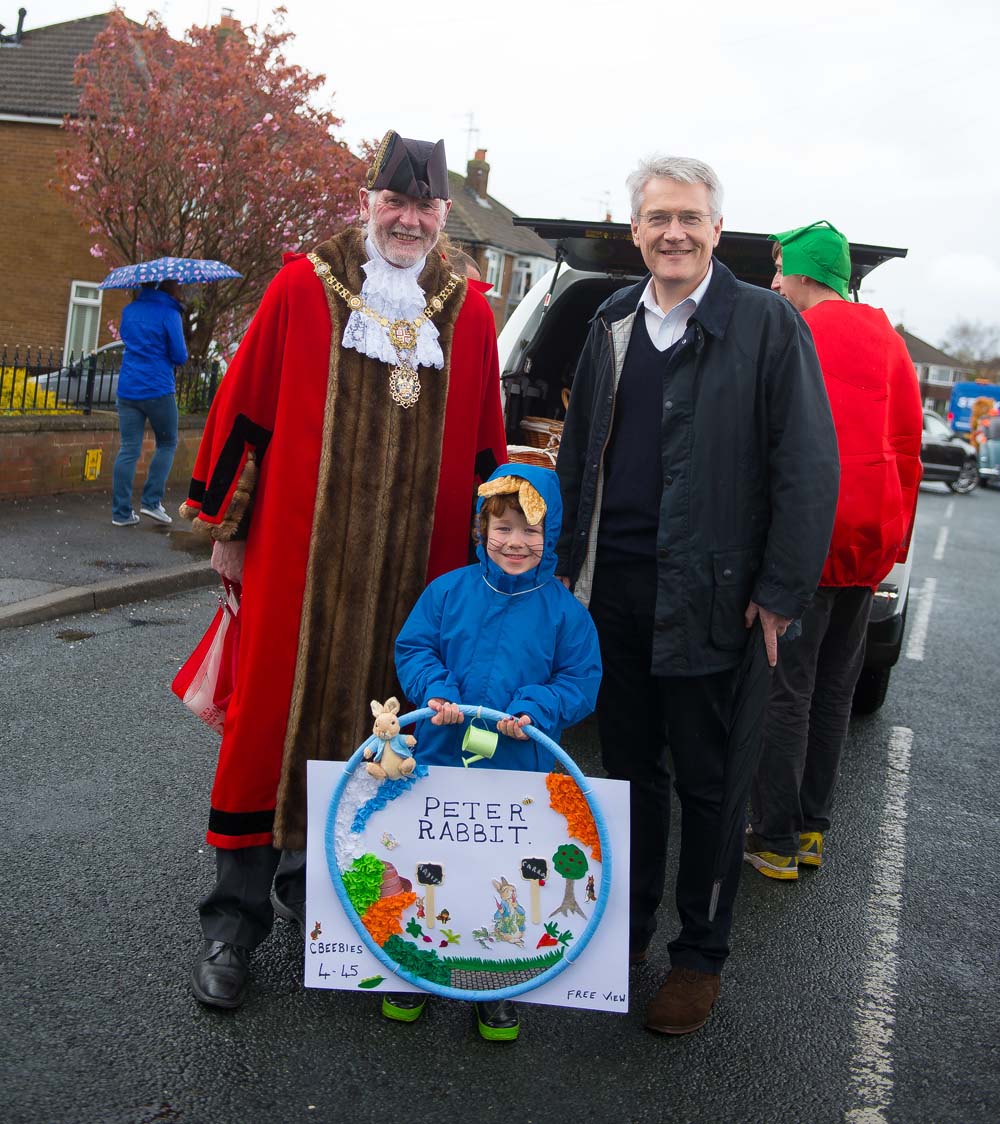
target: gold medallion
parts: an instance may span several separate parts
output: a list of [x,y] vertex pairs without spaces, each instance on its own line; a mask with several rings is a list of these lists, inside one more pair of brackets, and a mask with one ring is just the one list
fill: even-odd
[[419,329],[445,307],[445,303],[452,293],[463,282],[460,275],[452,273],[446,285],[430,302],[420,315],[411,320],[398,319],[391,322],[366,304],[361,296],[350,291],[334,276],[328,263],[314,251],[307,255],[318,275],[328,287],[344,301],[352,312],[358,312],[374,321],[387,331],[388,337],[400,360],[400,364],[390,370],[390,394],[393,401],[403,408],[410,408],[416,404],[420,396],[421,387],[418,372],[401,353],[416,348]]
[[416,404],[420,396],[421,386],[418,373],[414,368],[402,364],[391,369],[390,378],[390,394],[394,402],[404,408],[410,408]]
[[417,333],[414,327],[409,321],[398,319],[391,323],[388,329],[390,340],[395,348],[403,350],[411,350],[416,346],[417,338]]

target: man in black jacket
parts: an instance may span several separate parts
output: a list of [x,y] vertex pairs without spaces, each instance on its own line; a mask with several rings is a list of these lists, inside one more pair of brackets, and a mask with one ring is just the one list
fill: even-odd
[[632,233],[651,277],[613,295],[597,310],[577,369],[557,462],[565,510],[558,569],[591,611],[600,637],[604,676],[597,712],[604,765],[610,776],[631,782],[630,959],[645,960],[663,893],[670,808],[668,746],[682,812],[680,864],[675,895],[682,929],[670,946],[671,971],[646,1014],[649,1029],[674,1035],[700,1029],[718,996],[742,857],[741,840],[735,842],[712,921],[709,908],[735,685],[749,626],[759,617],[771,666],[778,660],[778,639],[809,603],[826,557],[837,499],[839,462],[829,404],[810,334],[798,315],[772,292],[739,282],[713,254],[722,230],[721,187],[711,167],[690,158],[656,157],[643,162],[629,179]]

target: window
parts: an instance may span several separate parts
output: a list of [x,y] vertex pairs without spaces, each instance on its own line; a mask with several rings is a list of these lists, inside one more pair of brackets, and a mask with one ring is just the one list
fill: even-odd
[[96,282],[72,281],[71,286],[71,293],[64,346],[64,354],[67,358],[71,354],[78,357],[94,349],[97,344],[103,293]]
[[952,385],[958,378],[959,372],[954,368],[942,366],[928,366],[927,371],[927,382],[937,385]]
[[529,258],[517,258],[514,262],[510,298],[512,302],[517,303],[524,297],[531,286],[534,279],[533,274],[533,260]]
[[505,255],[501,251],[488,247],[485,253],[486,271],[484,280],[493,287],[492,296],[499,297],[502,292]]

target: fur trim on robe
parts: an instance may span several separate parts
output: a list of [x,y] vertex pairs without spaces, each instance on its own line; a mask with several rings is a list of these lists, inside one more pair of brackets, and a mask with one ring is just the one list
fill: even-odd
[[[390,400],[388,366],[340,346],[348,309],[320,280],[305,257],[288,263],[271,286],[213,405],[186,506],[219,537],[247,537],[236,690],[228,715],[212,797],[208,842],[230,848],[268,843],[297,850],[305,846],[305,764],[308,759],[347,759],[370,732],[369,699],[397,691],[392,658],[394,638],[429,577],[466,563],[474,489],[505,453],[493,319],[483,297],[460,283],[435,319],[446,363],[444,370],[420,368],[421,400],[407,411]],[[356,293],[363,282],[363,233],[352,229],[317,248],[338,279]],[[432,254],[419,280],[429,298],[445,287],[449,274],[443,260]],[[246,487],[248,469],[258,477],[251,501]]]

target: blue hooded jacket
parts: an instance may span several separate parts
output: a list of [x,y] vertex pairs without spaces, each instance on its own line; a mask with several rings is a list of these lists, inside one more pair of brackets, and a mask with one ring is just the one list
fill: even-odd
[[[434,580],[420,597],[397,638],[395,649],[396,670],[404,693],[413,704],[423,706],[432,698],[530,716],[534,725],[558,743],[564,727],[580,721],[594,710],[602,672],[597,635],[588,612],[555,576],[557,543],[561,529],[562,507],[557,475],[550,469],[519,464],[501,465],[489,479],[513,476],[529,481],[546,502],[543,554],[538,566],[524,574],[508,575],[487,556],[484,542],[477,545],[478,564],[452,571]],[[461,766],[461,744],[467,723],[434,727],[428,718],[417,725],[415,757],[421,763]],[[494,756],[478,767],[547,771],[552,757],[532,739],[524,741],[501,736]]]
[[182,324],[182,305],[164,290],[144,287],[122,312],[120,334],[125,350],[119,374],[118,397],[127,400],[145,400],[175,394],[174,367],[186,363],[188,355]]

